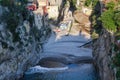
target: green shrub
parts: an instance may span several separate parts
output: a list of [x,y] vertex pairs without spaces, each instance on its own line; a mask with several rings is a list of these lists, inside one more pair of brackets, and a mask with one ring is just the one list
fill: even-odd
[[114,15],[114,19],[116,24],[119,29],[120,27],[120,11],[116,11]]
[[93,8],[94,7],[97,5],[98,1],[99,0],[85,0],[85,4],[84,5],[88,7],[92,4]]
[[115,4],[112,0],[111,2],[107,3],[106,7],[108,8],[106,9],[112,9],[113,10],[115,6]]
[[85,2],[85,6],[90,6],[91,2],[93,1],[91,0],[86,0]]
[[110,30],[116,32],[116,28],[117,28],[115,24],[115,22],[113,18],[114,18],[114,11],[112,10],[108,10],[106,11],[102,14],[100,19],[101,19],[103,26],[105,29]]
[[76,6],[77,0],[68,0],[70,3],[70,7],[73,7],[71,8],[76,9]]
[[77,2],[77,0],[72,0],[73,5],[75,6]]
[[99,1],[100,0],[91,0],[92,2],[92,7],[94,8],[97,4]]

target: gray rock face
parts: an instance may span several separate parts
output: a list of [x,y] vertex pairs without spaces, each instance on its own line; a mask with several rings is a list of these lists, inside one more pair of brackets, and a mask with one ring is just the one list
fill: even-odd
[[[1,28],[0,33],[0,80],[17,80],[23,75],[24,71],[30,67],[35,65],[39,60],[39,56],[42,50],[42,44],[43,44],[50,33],[50,31],[48,23],[46,17],[41,18],[35,20],[35,21],[39,20],[43,21],[41,28],[35,24],[36,25],[35,27],[31,27],[29,24],[29,21],[24,21],[23,24],[17,27],[16,31],[19,35],[20,40],[19,38],[18,40],[20,41],[14,42],[13,40],[13,36],[14,36],[11,32],[4,28]],[[33,15],[36,16],[36,14]],[[40,14],[39,16],[41,16]]]
[[0,6],[0,16],[2,13],[2,6]]
[[93,48],[93,54],[96,61],[98,67],[99,73],[101,80],[115,80],[114,72],[110,64],[111,64],[111,59],[114,54],[111,50],[111,45],[114,41],[114,39],[112,35],[113,34],[111,34],[105,30],[103,30],[103,34],[102,35],[101,34],[99,38],[95,43],[94,41]]

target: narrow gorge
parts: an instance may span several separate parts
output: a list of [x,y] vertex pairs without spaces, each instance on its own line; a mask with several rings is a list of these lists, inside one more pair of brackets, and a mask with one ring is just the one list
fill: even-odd
[[120,15],[119,10],[120,12],[119,2],[112,0],[5,0],[0,0],[0,80],[120,80],[120,62],[119,64],[120,57],[120,38],[119,31],[120,33],[119,24],[119,19]]

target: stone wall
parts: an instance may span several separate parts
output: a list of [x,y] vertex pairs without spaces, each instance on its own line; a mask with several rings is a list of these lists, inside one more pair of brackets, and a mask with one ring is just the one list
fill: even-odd
[[94,58],[96,62],[96,63],[99,73],[100,80],[115,80],[114,71],[111,66],[112,62],[111,59],[114,54],[112,51],[112,43],[114,43],[114,38],[112,34],[107,31],[103,29],[102,32],[102,33],[99,37],[93,44],[93,52]]

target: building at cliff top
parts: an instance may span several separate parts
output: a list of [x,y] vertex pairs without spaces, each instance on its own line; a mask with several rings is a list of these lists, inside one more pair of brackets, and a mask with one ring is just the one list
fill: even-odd
[[64,0],[48,0],[49,4],[52,6],[57,5],[59,8]]
[[58,6],[49,6],[47,7],[48,13],[48,18],[57,19],[58,15],[59,15]]
[[60,6],[56,5],[59,3],[57,1],[59,0],[38,0],[39,7],[38,10],[42,15],[44,15],[48,14],[48,18],[57,19],[59,12],[58,11],[58,7]]
[[37,0],[39,5],[39,7],[46,6],[48,5],[48,0]]

